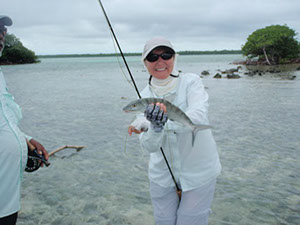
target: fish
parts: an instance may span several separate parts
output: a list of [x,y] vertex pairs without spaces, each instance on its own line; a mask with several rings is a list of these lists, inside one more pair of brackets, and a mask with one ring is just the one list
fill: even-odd
[[153,104],[158,103],[156,102],[162,103],[166,106],[168,118],[172,121],[179,122],[177,123],[183,124],[182,125],[190,128],[192,132],[192,144],[194,144],[194,141],[196,133],[200,130],[210,129],[213,127],[209,125],[199,124],[194,124],[188,116],[181,109],[170,102],[164,99],[156,98],[140,98],[142,99],[135,100],[126,105],[123,109],[123,111],[128,112],[144,112],[149,104]]

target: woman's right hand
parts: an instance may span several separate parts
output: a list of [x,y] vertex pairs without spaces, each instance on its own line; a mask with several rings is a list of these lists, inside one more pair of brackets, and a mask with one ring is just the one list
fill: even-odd
[[131,137],[132,133],[134,133],[139,134],[143,132],[143,130],[139,130],[134,127],[135,126],[130,125],[128,128],[128,132]]
[[151,122],[151,126],[154,131],[157,132],[161,132],[164,128],[164,126],[168,119],[166,106],[162,103],[157,102],[154,106],[154,104],[149,104],[146,109],[144,113],[145,116],[147,120]]

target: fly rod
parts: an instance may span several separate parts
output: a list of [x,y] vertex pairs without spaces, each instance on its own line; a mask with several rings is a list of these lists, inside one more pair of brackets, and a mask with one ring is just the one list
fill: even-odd
[[135,82],[128,65],[123,53],[120,46],[115,34],[109,20],[104,8],[102,4],[101,0],[99,0],[99,2],[105,17],[112,34],[117,45],[121,55],[126,67],[128,72],[130,76],[134,86],[139,98],[141,98],[141,96],[139,92]]
[[[122,51],[116,36],[114,32],[112,27],[105,10],[101,1],[102,0],[98,0],[103,12],[107,22],[112,34],[115,41],[117,45],[121,55],[126,67],[132,81],[138,96],[141,100],[141,96],[139,91],[137,87],[134,79],[132,75],[126,60],[124,55]],[[168,168],[174,182],[177,190],[177,195],[178,193],[179,198],[181,198],[181,191],[175,179],[173,174],[166,157],[165,155],[162,147],[160,147],[160,149],[161,151]]]

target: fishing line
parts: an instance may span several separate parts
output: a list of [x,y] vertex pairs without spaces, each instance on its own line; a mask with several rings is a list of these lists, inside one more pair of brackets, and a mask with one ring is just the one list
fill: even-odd
[[124,77],[129,84],[134,88],[134,86],[132,84],[131,80],[127,77],[125,72],[124,71],[120,61],[119,56],[117,52],[116,45],[114,41],[112,33],[110,31],[112,42],[113,40],[113,45],[117,60],[120,68]]
[[[125,155],[127,152],[126,153],[127,148],[127,143],[129,134],[128,131],[125,137],[124,149]],[[131,121],[131,124],[134,120],[134,117]]]
[[[136,91],[136,92],[138,96],[140,100],[141,98],[140,92],[139,92],[134,79],[132,75],[126,60],[120,46],[116,36],[114,32],[112,27],[105,10],[101,1],[102,0],[98,0],[98,1],[100,5],[107,22],[116,44],[117,44],[118,48],[123,60],[129,74],[132,82]],[[160,147],[161,152],[163,156],[169,171],[176,187],[179,198],[180,200],[181,194],[181,190],[178,185],[175,179],[164,152],[162,147]]]
[[141,96],[139,92],[135,82],[128,65],[123,53],[120,46],[115,34],[109,20],[107,15],[102,4],[101,0],[98,0],[99,3],[101,7],[105,17],[110,29],[115,41],[117,45],[124,62],[128,72],[130,76],[133,83],[135,89],[139,98],[141,98]]

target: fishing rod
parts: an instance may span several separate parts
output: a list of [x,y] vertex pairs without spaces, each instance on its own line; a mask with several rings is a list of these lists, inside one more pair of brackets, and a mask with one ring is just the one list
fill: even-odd
[[[101,1],[102,0],[98,0],[99,3],[103,12],[107,22],[112,34],[115,41],[117,45],[121,55],[126,67],[132,81],[135,89],[139,98],[141,99],[141,96],[139,91],[137,87],[134,79],[132,75],[126,60],[124,55],[122,51],[116,36],[114,32],[112,27],[105,10]],[[165,155],[162,147],[160,147],[160,149],[161,151],[168,168],[174,182],[177,190],[177,193],[179,197],[179,200],[181,197],[181,190],[178,185],[175,179],[171,169],[169,165],[168,161]]]
[[122,51],[118,41],[111,25],[107,15],[103,6],[101,0],[99,0],[99,3],[101,7],[107,22],[112,34],[117,45],[124,62],[128,72],[130,76],[133,83],[135,89],[137,93],[139,98],[141,98],[141,96],[139,92],[135,82],[128,65],[124,55]]

